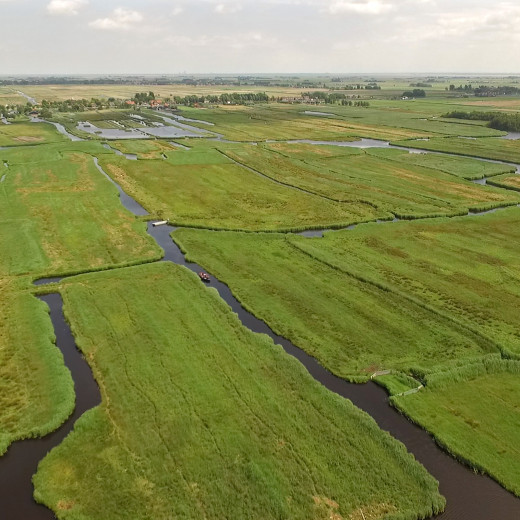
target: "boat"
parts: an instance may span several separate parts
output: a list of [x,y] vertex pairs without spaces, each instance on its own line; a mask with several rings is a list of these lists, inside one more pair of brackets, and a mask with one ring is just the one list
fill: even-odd
[[210,281],[210,277],[207,273],[203,272],[199,272],[198,275],[200,279],[204,282],[208,282]]

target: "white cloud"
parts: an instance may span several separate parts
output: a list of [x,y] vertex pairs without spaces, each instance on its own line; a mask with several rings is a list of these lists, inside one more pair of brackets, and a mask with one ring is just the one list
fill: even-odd
[[336,0],[328,6],[328,11],[333,14],[348,12],[351,12],[360,14],[377,15],[391,10],[395,7],[390,3],[378,0]]
[[52,14],[61,15],[77,15],[82,6],[86,5],[88,3],[87,0],[52,0],[47,6],[47,11]]
[[110,17],[97,19],[89,23],[90,26],[98,29],[107,30],[128,30],[143,20],[142,14],[137,11],[127,10],[123,8],[116,8]]
[[173,8],[171,12],[172,17],[173,16],[177,16],[183,12],[184,11],[183,7],[179,6]]
[[218,3],[215,7],[214,11],[219,14],[233,14],[238,12],[242,10],[242,6],[238,3]]

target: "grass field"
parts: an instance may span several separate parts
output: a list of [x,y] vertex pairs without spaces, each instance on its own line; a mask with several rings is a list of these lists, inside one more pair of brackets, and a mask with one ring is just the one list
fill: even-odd
[[385,287],[392,291],[406,294],[486,335],[512,355],[520,356],[520,341],[518,335],[520,324],[517,310],[520,304],[520,279],[518,275],[520,234],[520,208],[511,208],[496,213],[481,216],[388,224],[365,224],[353,230],[327,233],[323,239],[306,239],[295,237],[290,239],[297,247],[342,271]]
[[[456,177],[435,168],[440,166],[446,168],[447,161],[432,155],[421,164],[415,163],[399,150],[374,148],[367,150],[352,148],[279,143],[254,146],[242,145],[228,145],[218,143],[218,149],[232,159],[284,184],[294,186],[340,201],[367,202],[385,212],[390,212],[402,218],[417,218],[423,216],[456,215],[466,214],[470,209],[482,209],[520,202],[519,195],[492,188],[486,188]],[[464,165],[466,174],[471,171],[471,164],[479,161],[459,159]],[[491,165],[498,172],[510,171],[511,167]],[[482,175],[482,166],[477,166],[474,175]],[[452,171],[456,167],[450,164]]]
[[[42,146],[26,147],[22,150],[0,150],[0,159],[7,161],[8,167],[1,166],[5,177],[0,186],[0,242],[3,253],[0,257],[0,276],[30,274],[34,276],[75,272],[146,261],[160,257],[160,251],[153,240],[145,234],[145,223],[138,221],[120,205],[116,188],[98,172],[90,155],[79,151],[82,147],[91,152],[95,149],[93,143],[69,143],[60,148],[56,146]],[[100,153],[108,153],[101,145],[96,146]]]
[[165,263],[72,278],[62,285],[66,316],[71,323],[79,345],[91,365],[102,392],[102,405],[86,413],[78,422],[73,433],[41,462],[34,480],[36,498],[51,507],[60,519],[153,518],[219,519],[224,518],[299,519],[360,518],[413,519],[431,514],[444,506],[435,482],[405,449],[351,403],[325,390],[297,363],[266,337],[248,332],[213,290],[206,290],[196,276],[183,268]]
[[433,434],[438,442],[458,458],[474,467],[491,475],[510,491],[520,496],[520,453],[518,449],[520,441],[520,411],[515,397],[520,393],[520,363],[515,361],[499,361],[493,360],[429,377],[426,388],[415,394],[391,398],[394,405]]
[[409,153],[408,151],[393,149],[369,149],[369,153],[405,164],[410,165],[415,165],[440,171],[468,180],[481,179],[485,177],[491,177],[502,174],[515,171],[515,167],[504,164],[487,162],[462,156],[458,157],[431,153]]
[[14,291],[7,278],[0,278],[0,289],[2,296],[0,300],[0,386],[0,455],[3,455],[11,442],[24,438],[42,436],[56,429],[68,416],[74,408],[74,387],[69,371],[65,368],[61,353],[52,344],[54,336],[53,329],[44,304],[31,295]]
[[169,155],[167,160],[130,161],[120,157],[105,155],[100,162],[105,171],[149,211],[178,225],[222,229],[264,230],[301,229],[321,227],[341,227],[350,223],[392,217],[384,211],[379,211],[368,204],[358,202],[340,203],[282,185],[238,165],[208,146],[187,151],[179,150]]
[[451,137],[449,138],[433,138],[428,141],[407,140],[394,142],[393,144],[414,148],[458,154],[467,156],[480,157],[490,159],[506,161],[520,164],[520,141],[504,139],[490,138],[482,138],[471,140],[458,137]]
[[117,149],[123,153],[130,154],[136,154],[139,159],[159,159],[163,158],[163,154],[168,156],[179,149],[164,141],[158,140],[142,140],[122,140],[110,141],[110,146]]
[[516,174],[512,175],[501,175],[494,178],[487,183],[497,187],[502,187],[511,190],[520,191],[520,175]]
[[[278,234],[253,235],[244,233],[220,232],[180,229],[173,233],[173,238],[187,253],[187,258],[197,262],[227,284],[239,300],[258,317],[267,322],[274,330],[314,356],[333,373],[353,381],[366,381],[374,371],[384,369],[395,369],[420,376],[442,366],[460,362],[498,351],[494,345],[449,319],[394,292],[382,289],[375,284],[365,282],[362,277],[351,276],[316,259],[292,244],[297,241]],[[319,248],[321,239],[312,240],[298,237],[304,243],[308,241]]]
[[58,133],[52,125],[45,123],[32,123],[20,121],[16,121],[8,125],[0,124],[0,147],[8,147],[30,145],[48,143],[65,142],[66,138],[62,134]]

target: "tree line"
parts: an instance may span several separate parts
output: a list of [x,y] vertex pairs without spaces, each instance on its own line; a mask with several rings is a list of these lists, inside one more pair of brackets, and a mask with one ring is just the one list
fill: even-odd
[[470,112],[458,111],[453,111],[445,114],[441,117],[460,119],[488,121],[487,127],[503,131],[514,132],[520,132],[520,114],[511,114],[499,112],[490,112],[474,111]]

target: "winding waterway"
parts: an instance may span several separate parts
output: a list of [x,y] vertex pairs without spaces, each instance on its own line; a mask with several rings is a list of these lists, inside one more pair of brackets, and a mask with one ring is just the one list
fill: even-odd
[[[448,499],[445,513],[437,516],[437,520],[518,520],[520,516],[520,500],[487,476],[479,475],[458,462],[438,447],[430,435],[412,423],[390,406],[386,391],[374,383],[352,384],[331,374],[312,357],[286,339],[277,335],[263,322],[244,309],[225,284],[213,277],[210,284],[237,314],[242,323],[252,331],[267,334],[289,354],[297,358],[314,378],[330,390],[350,400],[373,417],[380,427],[402,442],[440,483],[440,492]],[[76,419],[85,411],[100,403],[100,394],[89,367],[78,351],[69,327],[63,316],[61,298],[57,293],[39,297],[51,307],[51,318],[57,337],[57,346],[63,351],[66,364],[71,371],[75,383],[76,395],[76,409],[66,423],[55,432],[43,438],[15,442],[0,460],[0,483],[2,490],[0,501],[0,511],[5,512],[10,520],[49,520],[55,517],[50,510],[35,503],[32,497],[31,477],[39,461],[70,432]],[[167,225],[154,227],[149,221],[147,231],[165,251],[163,261],[170,261],[196,272],[204,270],[200,265],[186,262],[184,255],[170,237],[173,228]],[[137,216],[148,215],[147,211],[104,172],[95,157],[96,168],[118,188],[123,206]],[[61,278],[47,278],[35,282],[39,284],[57,282]]]
[[39,297],[50,306],[50,316],[53,324],[56,337],[56,344],[63,354],[65,364],[70,371],[74,382],[76,398],[74,412],[60,428],[48,435],[42,438],[23,440],[12,444],[6,454],[0,458],[0,519],[5,520],[51,520],[55,518],[54,514],[47,508],[36,503],[32,498],[33,488],[31,479],[37,468],[38,464],[52,448],[60,444],[67,434],[72,430],[77,419],[86,411],[98,405],[101,401],[100,391],[94,379],[90,368],[76,346],[75,340],[63,315],[62,308],[62,300],[60,294],[50,294]]

